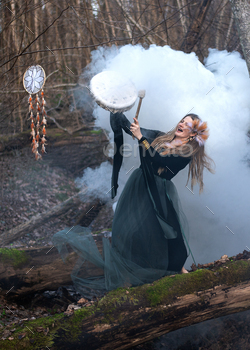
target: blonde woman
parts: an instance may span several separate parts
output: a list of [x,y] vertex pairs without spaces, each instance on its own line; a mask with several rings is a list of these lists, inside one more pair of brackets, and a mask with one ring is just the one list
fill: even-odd
[[[89,228],[78,226],[64,229],[53,236],[53,242],[64,259],[67,254],[67,242],[79,256],[78,263],[71,275],[76,288],[85,296],[89,289],[102,290],[110,290],[124,286],[134,286],[152,282],[166,275],[178,273],[187,273],[184,264],[191,251],[188,244],[188,225],[185,215],[182,210],[177,191],[171,179],[181,170],[189,165],[188,180],[191,176],[191,190],[197,181],[202,192],[203,186],[203,171],[205,167],[212,172],[211,165],[212,160],[205,154],[205,142],[208,137],[207,124],[194,114],[188,114],[181,120],[173,130],[166,133],[155,130],[141,128],[135,117],[132,123],[122,113],[110,114],[111,127],[114,132],[114,140],[118,151],[114,154],[111,193],[113,199],[116,195],[118,184],[118,176],[122,161],[123,130],[138,140],[138,143],[141,165],[132,172],[118,200],[113,219],[111,245],[108,238],[104,238],[102,256],[99,252]],[[89,270],[90,275],[86,279],[88,267],[92,264],[96,265],[103,274],[93,275],[93,269]]]
[[[112,247],[124,257],[144,269],[154,269],[156,274],[185,273],[189,272],[183,266],[190,252],[188,244],[188,224],[181,207],[178,195],[175,187],[171,180],[179,171],[189,165],[188,181],[191,176],[191,190],[197,181],[202,193],[203,187],[203,171],[205,167],[212,172],[210,163],[213,161],[205,154],[205,142],[208,137],[207,122],[202,122],[196,114],[187,114],[172,131],[165,133],[155,130],[141,129],[138,120],[134,118],[134,122],[130,124],[126,117],[121,115],[111,115],[111,125],[114,131],[116,142],[122,145],[121,134],[117,125],[138,139],[141,163],[140,168],[134,170],[124,188],[117,205],[112,226]],[[119,168],[119,160],[114,163],[112,182],[114,188],[113,197],[116,191]],[[122,158],[118,152],[117,159]]]

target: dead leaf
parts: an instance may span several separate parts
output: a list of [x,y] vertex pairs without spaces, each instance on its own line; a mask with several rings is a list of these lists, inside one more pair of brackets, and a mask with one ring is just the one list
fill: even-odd
[[24,338],[26,335],[26,333],[22,333],[18,335],[18,339],[20,340]]
[[49,332],[49,328],[47,327],[46,331],[44,328],[44,335],[47,335]]
[[80,301],[79,299],[77,303],[80,304],[84,304],[88,302],[88,300],[84,298],[81,298]]
[[38,327],[36,328],[37,332],[43,332],[44,330],[44,328],[42,327]]

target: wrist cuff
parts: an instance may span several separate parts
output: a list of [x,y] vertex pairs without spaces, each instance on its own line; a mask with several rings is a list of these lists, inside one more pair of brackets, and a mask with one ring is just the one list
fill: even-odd
[[139,141],[138,139],[138,142],[143,144],[146,150],[150,148],[150,145],[146,138],[143,136],[142,137]]

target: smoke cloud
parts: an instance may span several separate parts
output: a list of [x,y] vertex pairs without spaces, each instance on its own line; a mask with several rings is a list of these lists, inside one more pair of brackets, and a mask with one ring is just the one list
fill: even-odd
[[[139,123],[141,127],[160,130],[166,132],[175,126],[183,116],[190,112],[198,114],[203,121],[207,121],[211,133],[206,145],[207,154],[216,162],[216,173],[212,174],[205,169],[204,174],[205,191],[200,195],[198,185],[195,186],[193,194],[190,190],[190,183],[186,186],[188,167],[182,171],[172,180],[176,186],[182,203],[183,209],[189,221],[190,231],[190,246],[197,263],[207,263],[218,259],[224,254],[231,256],[250,248],[249,219],[250,178],[249,155],[249,140],[247,133],[249,129],[250,95],[250,81],[246,64],[237,52],[230,53],[211,49],[203,65],[194,53],[186,54],[180,51],[176,51],[167,46],[163,47],[152,46],[146,50],[140,46],[127,45],[118,49],[114,47],[110,48],[100,48],[92,53],[92,61],[85,71],[84,76],[90,77],[104,70],[111,70],[119,72],[132,80],[138,90],[145,89],[146,95],[143,101],[139,117]],[[140,163],[136,140],[124,133],[124,142],[131,145],[133,153],[124,159],[120,174],[117,200],[126,181],[132,172]],[[94,187],[104,192],[111,182],[111,167],[106,163],[105,168],[105,176],[95,176],[87,170],[84,174],[84,181],[94,182]],[[101,127],[106,130],[112,144],[113,133],[109,124],[109,112],[96,105],[94,113],[96,120],[96,126]],[[135,105],[131,110],[125,113],[128,119],[132,122],[137,106]],[[190,255],[184,267],[189,268],[193,261]]]

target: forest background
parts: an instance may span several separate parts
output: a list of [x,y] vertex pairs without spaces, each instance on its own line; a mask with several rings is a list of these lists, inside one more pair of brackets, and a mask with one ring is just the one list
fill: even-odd
[[[1,247],[24,249],[31,252],[41,246],[41,258],[36,268],[24,265],[23,272],[26,290],[13,286],[11,278],[16,275],[15,267],[11,270],[3,268],[8,279],[1,292],[10,296],[44,290],[44,286],[40,284],[40,274],[35,285],[34,277],[42,264],[47,264],[47,274],[44,280],[47,289],[55,290],[61,286],[71,283],[70,272],[56,267],[55,274],[51,274],[54,259],[58,259],[56,249],[52,247],[51,236],[60,230],[74,225],[91,226],[93,232],[105,234],[111,230],[113,213],[112,207],[99,199],[86,197],[85,202],[79,201],[75,180],[88,167],[96,167],[109,158],[102,150],[110,143],[102,130],[95,130],[93,112],[95,102],[84,85],[88,85],[92,76],[84,73],[84,69],[91,61],[91,52],[100,47],[105,47],[141,44],[146,49],[153,44],[160,46],[168,45],[175,50],[180,50],[186,53],[194,52],[202,63],[208,55],[208,48],[214,48],[230,52],[238,51],[250,68],[250,9],[249,0],[94,0],[16,0],[8,1],[0,0],[0,243]],[[48,122],[47,134],[48,138],[48,151],[40,162],[36,162],[31,151],[30,126],[30,118],[28,106],[28,95],[23,86],[23,75],[27,68],[35,63],[44,67],[47,77],[45,88],[46,109]],[[5,308],[3,300],[0,313],[6,325],[15,315],[12,311],[5,317]],[[61,312],[67,309],[68,303],[57,307],[55,312]],[[22,311],[18,310],[20,320],[27,316],[27,310]],[[86,97],[83,104],[79,103],[78,95]],[[48,315],[48,310],[38,311]],[[249,334],[248,330],[244,330],[244,334]],[[242,298],[237,291],[237,298]],[[64,271],[61,275],[56,271]],[[36,306],[36,300],[31,301]]]
[[[239,37],[237,22],[235,18],[236,11],[232,11],[233,6],[241,5],[246,13],[247,1],[209,0],[196,1],[180,0],[91,0],[49,0],[13,0],[0,2],[0,135],[8,135],[28,131],[30,127],[27,98],[28,96],[23,87],[23,74],[30,65],[40,64],[47,74],[46,91],[47,110],[49,123],[54,124],[71,134],[85,125],[87,113],[91,112],[92,105],[77,105],[75,99],[76,93],[88,93],[79,84],[79,79],[84,69],[91,60],[91,51],[101,46],[120,46],[128,44],[140,44],[147,49],[152,43],[160,46],[169,45],[172,49],[181,50],[187,53],[195,52],[201,62],[208,54],[208,48],[215,48],[219,50],[239,51],[243,58],[245,53]],[[82,77],[82,83],[87,85],[91,76]]]

